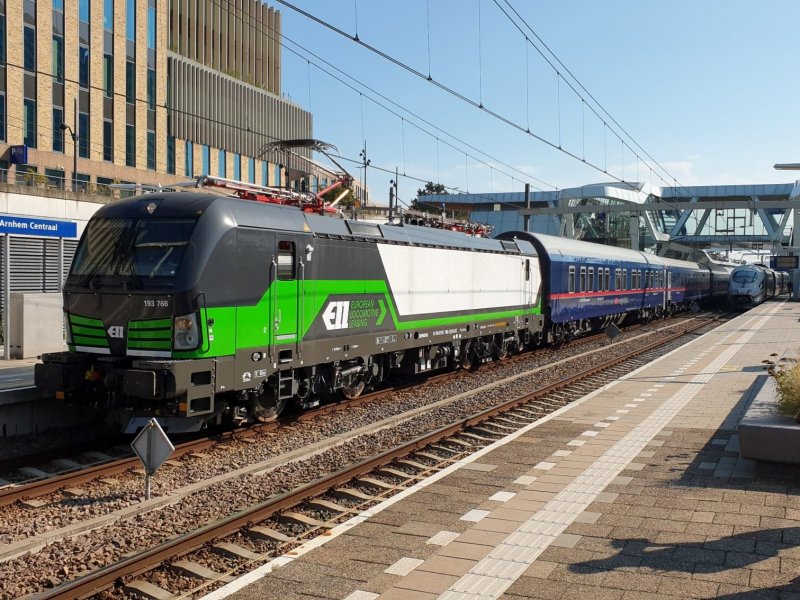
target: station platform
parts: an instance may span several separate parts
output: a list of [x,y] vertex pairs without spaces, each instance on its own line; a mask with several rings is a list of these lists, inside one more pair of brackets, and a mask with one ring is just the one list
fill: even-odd
[[306,600],[316,598],[355,600],[487,600],[499,598],[599,599],[714,598],[800,598],[800,468],[759,464],[738,457],[737,422],[766,377],[763,362],[800,347],[800,303],[772,302],[761,305],[613,383],[532,424],[331,531],[329,535],[313,541],[210,594],[207,598]]

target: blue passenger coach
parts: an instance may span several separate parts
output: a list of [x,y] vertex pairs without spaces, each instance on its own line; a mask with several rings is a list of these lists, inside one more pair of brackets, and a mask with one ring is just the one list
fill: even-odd
[[660,314],[663,310],[663,292],[657,290],[663,283],[664,268],[657,257],[649,257],[641,252],[547,235],[518,232],[508,232],[499,237],[527,239],[534,245],[539,256],[547,322],[551,339],[557,340],[605,326],[612,322],[620,322],[632,313],[641,316]]
[[646,320],[687,309],[695,302],[712,300],[722,286],[726,288],[730,267],[721,265],[709,265],[661,257],[643,252],[547,235],[522,232],[507,232],[500,235],[500,239],[524,239],[532,243],[539,257],[542,278],[543,308],[547,340],[558,341],[628,319]]

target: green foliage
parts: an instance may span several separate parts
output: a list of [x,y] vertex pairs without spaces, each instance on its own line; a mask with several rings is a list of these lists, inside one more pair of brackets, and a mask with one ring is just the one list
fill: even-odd
[[800,422],[800,363],[795,361],[791,361],[780,367],[770,366],[769,371],[771,375],[775,378],[778,397],[778,406],[781,413],[794,417],[795,421]]
[[341,208],[350,207],[355,204],[356,200],[353,190],[351,186],[344,187],[340,187],[327,192],[323,197],[326,204],[333,203],[346,188],[348,194],[341,200],[340,200],[336,206]]
[[440,195],[449,195],[444,185],[439,183],[427,182],[424,188],[417,189],[417,197],[412,201],[411,208],[417,210],[438,211],[439,207],[432,204],[422,204],[418,201],[420,196]]

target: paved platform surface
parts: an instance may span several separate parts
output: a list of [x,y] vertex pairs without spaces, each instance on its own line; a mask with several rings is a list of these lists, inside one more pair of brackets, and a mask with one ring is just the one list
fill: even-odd
[[215,598],[391,600],[550,598],[554,599],[759,598],[800,598],[800,471],[795,467],[758,464],[738,458],[737,420],[765,377],[762,361],[800,345],[800,304],[777,302],[761,305],[682,348],[493,445],[436,478],[391,499],[365,517],[341,525],[322,541],[318,540],[211,595]]

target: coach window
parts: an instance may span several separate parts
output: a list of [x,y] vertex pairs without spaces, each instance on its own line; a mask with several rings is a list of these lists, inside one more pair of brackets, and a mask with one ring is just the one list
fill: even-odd
[[610,270],[609,268],[605,268],[605,289],[607,292],[610,288],[611,282]]
[[283,281],[295,279],[295,243],[287,241],[279,241],[278,245],[277,268],[277,279]]
[[582,292],[586,291],[586,274],[587,270],[586,267],[580,267],[580,272],[579,291]]
[[568,280],[568,292],[571,293],[575,292],[575,284],[576,270],[574,266],[569,267]]
[[628,277],[627,269],[623,269],[622,274],[622,289],[627,291],[628,287],[628,282],[627,275]]
[[594,276],[594,268],[589,266],[588,271],[588,276],[587,280],[588,290],[590,291],[594,291],[595,287]]
[[614,269],[615,281],[615,289],[617,290],[621,289],[620,276],[621,278],[621,270],[616,268]]

